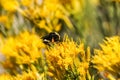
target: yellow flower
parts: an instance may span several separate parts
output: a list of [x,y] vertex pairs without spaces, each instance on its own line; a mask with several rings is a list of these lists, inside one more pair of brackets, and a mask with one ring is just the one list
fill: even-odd
[[18,2],[16,1],[18,0],[2,0],[0,1],[3,8],[8,11],[12,11],[11,12],[16,10],[19,6]]
[[8,19],[7,16],[0,16],[0,23],[6,23]]
[[[6,16],[10,15],[9,17],[12,16],[14,16],[14,19],[16,19],[16,13],[12,13],[12,15],[11,12],[15,12],[16,11],[22,15],[22,17],[25,17],[26,18],[31,22],[37,27],[41,28],[47,31],[47,32],[56,31],[60,31],[61,29],[62,22],[61,24],[60,20],[62,20],[66,23],[67,27],[71,29],[72,30],[74,30],[73,23],[72,25],[70,18],[69,20],[69,15],[70,17],[71,13],[75,13],[79,11],[80,8],[77,8],[82,4],[82,0],[78,1],[80,0],[71,1],[73,0],[67,0],[63,1],[59,0],[29,0],[31,1],[27,0],[1,0],[0,3],[1,7],[2,5],[2,10],[6,10],[6,13],[2,13],[6,15]],[[7,29],[9,29],[12,24],[14,20],[12,18],[10,21],[4,24]],[[63,6],[66,4],[67,6]],[[66,7],[68,6],[68,8]],[[42,19],[42,23],[41,21]],[[6,25],[7,23],[7,27]],[[73,11],[70,11],[71,10]],[[18,16],[17,17],[18,19]],[[43,22],[44,21],[46,22]]]
[[45,0],[41,2],[41,5],[37,4],[38,2],[35,0],[27,1],[29,0],[21,0],[20,3],[24,8],[25,6],[25,10],[19,8],[18,11],[26,18],[31,21],[38,27],[44,29],[48,32],[55,31],[59,31],[61,28],[61,24],[59,20],[63,20],[72,31],[74,28],[70,20],[69,19],[69,13],[58,0]]
[[21,0],[21,4],[24,6],[32,6],[33,2],[33,0]]
[[[81,43],[80,45],[77,45],[74,41],[70,40],[66,37],[64,41],[63,39],[63,42],[56,44],[54,44],[54,46],[48,49],[49,50],[45,52],[46,56],[46,58],[48,65],[48,71],[52,74],[52,78],[54,75],[54,80],[55,78],[60,79],[64,79],[66,74],[68,79],[68,76],[67,76],[68,74],[70,79],[72,79],[73,76],[72,75],[71,73],[75,74],[77,77],[78,78],[84,80],[86,76],[84,75],[88,74],[85,72],[88,71],[90,58],[90,54],[89,54],[90,52],[88,51],[90,51],[88,47],[87,54],[85,54],[84,47],[85,46]],[[72,72],[70,73],[66,73],[67,71],[70,72]],[[83,76],[79,76],[79,74],[81,75]],[[77,69],[77,73],[76,71]],[[62,75],[61,73],[62,71]]]
[[1,74],[0,76],[0,80],[16,80],[9,74]]
[[113,36],[115,37],[107,38],[106,37],[106,41],[105,39],[103,44],[100,44],[101,48],[101,50],[95,50],[95,54],[97,55],[94,56],[92,62],[96,65],[94,67],[98,69],[100,71],[107,71],[112,74],[114,75],[118,75],[120,71],[120,66],[119,68],[120,62],[120,53],[119,55],[120,49],[120,37],[118,36]]
[[[0,18],[0,24],[1,22],[3,26],[4,25],[6,29],[10,29],[13,21],[13,18],[14,16],[8,13],[9,14],[3,15],[1,15]],[[9,18],[10,18],[10,19],[9,20]]]
[[30,34],[30,33],[26,31],[27,32],[22,33],[18,36],[17,37],[13,37],[7,38],[5,44],[2,49],[2,52],[6,57],[8,61],[10,58],[15,58],[15,61],[14,62],[18,64],[28,64],[33,62],[36,61],[37,58],[41,57],[42,53],[42,48],[44,48],[44,44],[43,44],[41,39],[40,38],[40,37],[33,33]]

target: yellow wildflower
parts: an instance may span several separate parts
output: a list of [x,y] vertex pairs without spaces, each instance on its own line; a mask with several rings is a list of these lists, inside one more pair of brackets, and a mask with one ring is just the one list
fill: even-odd
[[7,74],[1,74],[0,76],[0,80],[15,80],[10,74],[6,73]]
[[55,0],[45,0],[41,2],[41,5],[40,5],[36,3],[38,1],[34,0],[30,0],[32,1],[25,0],[25,3],[24,0],[21,0],[20,3],[20,4],[27,9],[24,10],[19,8],[19,10],[18,11],[25,17],[29,20],[33,22],[37,27],[44,29],[48,32],[55,31],[59,31],[61,29],[61,25],[59,21],[59,20],[63,20],[67,25],[69,28],[73,30],[74,29],[72,24],[70,20],[69,19],[69,13],[63,6],[59,1]]
[[5,10],[12,12],[10,11],[15,11],[19,6],[19,5],[17,1],[18,0],[2,0],[0,1],[2,6]]
[[[59,31],[61,30],[62,22],[61,24],[60,20],[63,20],[71,30],[74,30],[73,23],[72,25],[70,18],[69,20],[69,15],[70,17],[71,13],[75,13],[79,11],[80,8],[77,8],[81,6],[83,1],[82,0],[78,1],[80,0],[73,0],[75,1],[69,0],[62,1],[60,0],[1,0],[0,3],[1,7],[2,5],[2,10],[6,10],[6,13],[2,13],[6,15],[6,16],[10,15],[10,16],[14,16],[15,20],[16,18],[16,13],[12,13],[12,15],[11,12],[13,12],[17,11],[19,16],[19,13],[24,17],[26,18],[36,26],[45,30],[48,32],[55,31]],[[5,28],[6,26],[8,30],[13,23],[13,18],[11,18],[9,23],[10,23],[12,24],[7,24],[7,27],[5,23]],[[17,18],[18,20],[18,15]],[[8,14],[9,12],[10,14]],[[42,19],[42,23],[41,21]],[[46,22],[43,22],[44,21]]]
[[21,4],[24,6],[31,6],[32,5],[34,0],[21,0]]
[[[86,70],[87,72],[89,67],[89,63],[90,59],[87,59],[91,57],[88,57],[90,54],[89,49],[88,47],[88,51],[86,55],[84,49],[84,45],[82,43],[79,45],[77,45],[74,41],[70,40],[67,37],[63,42],[56,44],[51,48],[47,49],[49,50],[45,52],[46,56],[46,58],[48,65],[48,71],[52,74],[52,78],[54,75],[54,80],[55,78],[60,79],[64,79],[66,75],[67,77],[68,79],[68,76],[67,76],[68,74],[70,79],[74,78],[76,79],[77,78],[84,80],[86,76],[85,75],[87,74]],[[77,77],[75,78],[75,76],[71,76],[73,75],[71,73],[75,74]],[[69,71],[68,72],[68,73],[65,72]],[[86,56],[87,54],[88,56]],[[77,69],[77,73],[76,71]],[[62,71],[62,75],[61,73]]]
[[30,33],[26,31],[26,32],[20,34],[19,36],[15,37],[11,37],[7,39],[6,40],[5,44],[2,49],[2,52],[6,57],[8,61],[12,56],[13,59],[14,57],[16,61],[15,62],[15,63],[20,64],[28,64],[33,62],[37,60],[36,59],[40,57],[42,53],[42,51],[41,51],[44,46],[44,45],[39,37],[40,36],[36,36],[38,35],[31,33],[30,35]]
[[8,19],[7,16],[0,16],[0,23],[6,23]]
[[[14,16],[8,13],[9,14],[3,15],[1,15],[0,18],[0,23],[5,26],[6,29],[10,29],[11,27],[12,21],[13,23],[13,18]],[[9,18],[10,18],[10,19],[9,20]]]
[[120,69],[119,65],[120,67],[120,53],[119,55],[120,49],[120,37],[118,36],[113,36],[115,37],[107,38],[106,37],[106,41],[105,39],[103,44],[100,44],[101,48],[101,50],[95,50],[95,54],[97,55],[94,56],[92,62],[96,65],[94,67],[98,69],[100,72],[103,71],[107,71],[113,75],[115,75],[113,76],[119,75]]

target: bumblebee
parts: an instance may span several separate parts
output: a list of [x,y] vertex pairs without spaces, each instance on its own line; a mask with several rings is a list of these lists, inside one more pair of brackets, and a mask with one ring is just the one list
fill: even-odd
[[47,44],[48,45],[52,44],[50,43],[59,42],[60,40],[60,35],[56,32],[52,32],[47,35],[42,37],[43,41],[43,43]]

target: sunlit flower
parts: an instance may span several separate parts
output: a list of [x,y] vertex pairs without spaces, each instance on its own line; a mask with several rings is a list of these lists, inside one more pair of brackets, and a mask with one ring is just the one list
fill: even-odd
[[94,56],[92,61],[95,65],[93,66],[96,68],[101,72],[102,71],[106,71],[111,74],[115,76],[118,76],[120,71],[120,66],[119,68],[120,64],[120,53],[119,55],[120,49],[120,37],[116,36],[110,38],[106,38],[106,41],[105,39],[103,44],[100,44],[101,48],[101,50],[96,49],[95,52],[95,56]]
[[28,6],[26,7],[32,6],[32,5],[34,1],[34,0],[29,1],[31,0],[21,0],[21,4],[24,6]]
[[18,8],[16,7],[19,7],[19,5],[17,1],[18,0],[1,0],[0,2],[3,8],[8,11],[14,11]]
[[0,80],[16,80],[9,74],[1,74],[0,76]]
[[0,23],[6,23],[8,19],[7,16],[0,16]]
[[[24,13],[26,15],[23,15],[24,17],[31,21],[38,27],[47,31],[48,32],[55,31],[59,31],[61,29],[61,25],[60,20],[63,20],[67,25],[70,29],[73,29],[73,26],[69,18],[69,12],[63,7],[62,3],[59,2],[61,1],[55,0],[43,0],[41,3],[41,5],[36,3],[37,0],[30,0],[32,1],[27,0],[23,1],[25,0],[21,0],[20,4],[25,8],[21,8],[21,10],[17,10],[22,14]],[[44,24],[43,22],[44,20]]]
[[[89,49],[88,50],[87,54],[85,54],[84,47],[85,46],[81,43],[80,45],[77,45],[74,41],[70,40],[67,37],[64,41],[58,44],[56,44],[45,53],[46,54],[46,58],[48,65],[48,71],[52,73],[52,76],[54,76],[54,78],[60,79],[64,79],[65,77],[68,78],[68,74],[70,79],[74,78],[77,79],[77,78],[81,79],[85,79],[86,71],[88,71],[90,58]],[[73,74],[73,75],[71,74],[72,72]],[[72,76],[75,75],[77,76]]]
[[[62,1],[60,0],[1,0],[0,3],[1,6],[3,11],[6,10],[6,13],[3,13],[4,15],[9,16],[9,15],[14,17],[14,18],[16,17],[16,13],[12,13],[14,12],[18,12],[18,14],[22,15],[21,17],[23,18],[24,17],[31,22],[37,27],[41,29],[43,29],[47,31],[47,32],[56,31],[60,31],[61,29],[62,23],[60,21],[62,20],[67,26],[69,28],[72,30],[74,30],[73,24],[72,23],[70,19],[69,18],[69,17],[71,14],[79,12],[81,8],[78,7],[82,7],[83,3],[83,1],[82,0],[78,1],[80,0],[73,0],[75,1],[69,0]],[[11,29],[8,27],[12,26],[14,19],[12,18],[11,17],[9,26],[7,26],[6,25],[5,23],[4,25],[8,28],[6,29]],[[18,20],[18,15],[17,18]],[[44,20],[44,24],[43,22]],[[8,22],[7,24],[8,25]]]
[[28,64],[33,62],[37,60],[37,58],[38,58],[40,57],[42,53],[42,49],[44,46],[44,45],[41,40],[40,37],[33,33],[30,33],[26,31],[26,32],[20,34],[19,36],[7,38],[5,42],[5,44],[2,48],[2,53],[6,56],[6,60],[10,61],[8,60],[13,59],[13,63],[16,62],[14,63],[21,64]]

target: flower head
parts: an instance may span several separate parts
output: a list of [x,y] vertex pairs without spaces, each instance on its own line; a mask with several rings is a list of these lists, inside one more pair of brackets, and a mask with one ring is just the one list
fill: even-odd
[[0,2],[2,3],[0,3],[5,10],[12,12],[12,11],[16,11],[17,7],[19,7],[19,5],[17,1],[18,0],[1,0]]
[[28,64],[33,62],[37,60],[37,58],[39,58],[42,54],[42,48],[44,48],[44,44],[43,44],[41,39],[40,38],[40,37],[33,33],[30,33],[26,31],[27,32],[22,33],[19,35],[15,37],[11,37],[7,38],[3,47],[2,48],[2,52],[6,57],[6,58],[9,62],[9,59],[14,59],[13,61],[18,64]]
[[91,61],[95,64],[94,67],[96,68],[100,71],[106,71],[114,75],[118,75],[120,71],[120,66],[119,68],[120,64],[120,53],[119,55],[120,49],[120,37],[118,36],[113,36],[115,37],[107,38],[106,37],[106,41],[105,39],[103,44],[100,44],[101,48],[101,50],[96,49],[95,52],[95,56],[93,56],[93,60]]
[[[69,40],[66,36],[65,40],[63,40],[63,42],[56,44],[52,47],[49,48],[47,52],[46,50],[46,58],[48,65],[48,70],[51,74],[52,72],[52,77],[54,76],[55,78],[60,79],[64,79],[65,77],[68,78],[68,74],[70,79],[74,78],[77,79],[77,78],[81,79],[85,79],[86,71],[88,71],[89,66],[90,54],[88,55],[89,52],[87,52],[87,56],[85,53],[84,46],[82,43],[79,45],[77,45],[73,40]],[[61,73],[62,71],[62,75]],[[77,76],[74,76],[75,75]]]

